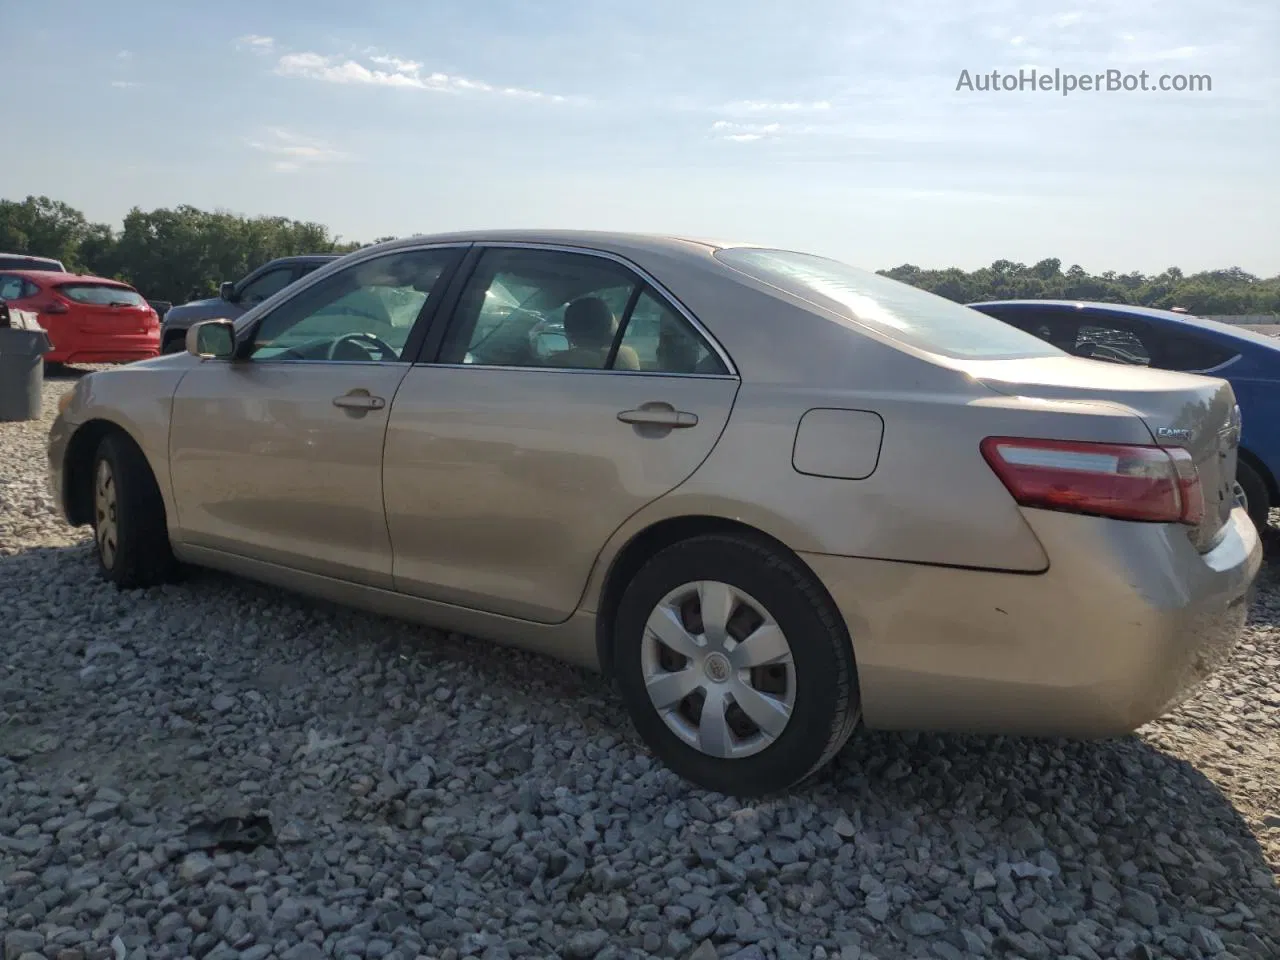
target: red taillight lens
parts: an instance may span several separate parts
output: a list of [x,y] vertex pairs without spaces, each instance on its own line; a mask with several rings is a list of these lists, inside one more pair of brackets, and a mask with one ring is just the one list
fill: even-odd
[[1002,437],[988,437],[980,444],[983,456],[1020,505],[1136,521],[1199,524],[1204,512],[1204,500],[1198,473],[1190,452],[1180,448]]

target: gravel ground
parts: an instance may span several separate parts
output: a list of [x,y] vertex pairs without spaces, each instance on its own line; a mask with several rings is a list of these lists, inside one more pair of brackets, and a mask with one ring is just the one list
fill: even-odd
[[[71,380],[48,381],[43,422],[0,425],[0,604],[10,628],[0,632],[0,924],[4,960],[94,957],[624,957],[939,958],[1280,957],[1280,579],[1264,571],[1252,625],[1236,659],[1194,700],[1132,739],[1088,744],[926,736],[862,735],[821,781],[789,798],[750,805],[692,790],[653,762],[633,736],[617,699],[596,677],[520,653],[309,602],[204,572],[178,587],[123,594],[95,579],[87,534],[62,525],[45,490],[44,441],[55,400]],[[269,811],[275,841],[247,851],[203,851],[187,829],[201,820]]]

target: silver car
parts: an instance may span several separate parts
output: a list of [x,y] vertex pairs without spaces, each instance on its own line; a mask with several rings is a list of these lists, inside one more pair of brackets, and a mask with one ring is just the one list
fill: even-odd
[[828,258],[756,246],[617,234],[494,232],[420,237],[361,250],[321,269],[234,320],[205,321],[187,333],[187,352],[85,376],[65,398],[48,444],[52,486],[70,524],[93,524],[101,573],[124,588],[161,583],[182,563],[215,567],[285,587],[555,655],[608,673],[643,739],[678,774],[715,791],[749,796],[787,788],[822,768],[858,727],[1083,736],[1121,735],[1158,716],[1197,685],[1237,640],[1261,554],[1257,532],[1231,496],[1240,420],[1231,388],[1224,380],[1082,360],[983,314]]

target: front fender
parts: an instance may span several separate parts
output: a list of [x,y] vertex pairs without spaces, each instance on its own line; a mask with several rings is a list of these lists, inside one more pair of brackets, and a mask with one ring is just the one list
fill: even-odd
[[176,516],[169,470],[168,443],[173,397],[183,377],[195,359],[183,354],[85,375],[74,389],[71,400],[55,420],[50,432],[49,453],[50,486],[69,522],[77,521],[71,498],[71,483],[81,469],[86,469],[101,436],[112,428],[124,432],[136,443],[153,471],[171,524]]

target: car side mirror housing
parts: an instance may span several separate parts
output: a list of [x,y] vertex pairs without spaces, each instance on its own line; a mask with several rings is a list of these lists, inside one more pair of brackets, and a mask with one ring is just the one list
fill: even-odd
[[222,319],[214,319],[195,323],[187,330],[185,344],[187,352],[202,359],[227,360],[233,359],[235,352],[235,330],[233,321]]
[[225,281],[220,284],[219,291],[219,297],[223,300],[229,302],[235,302],[235,290],[234,283],[229,281]]

